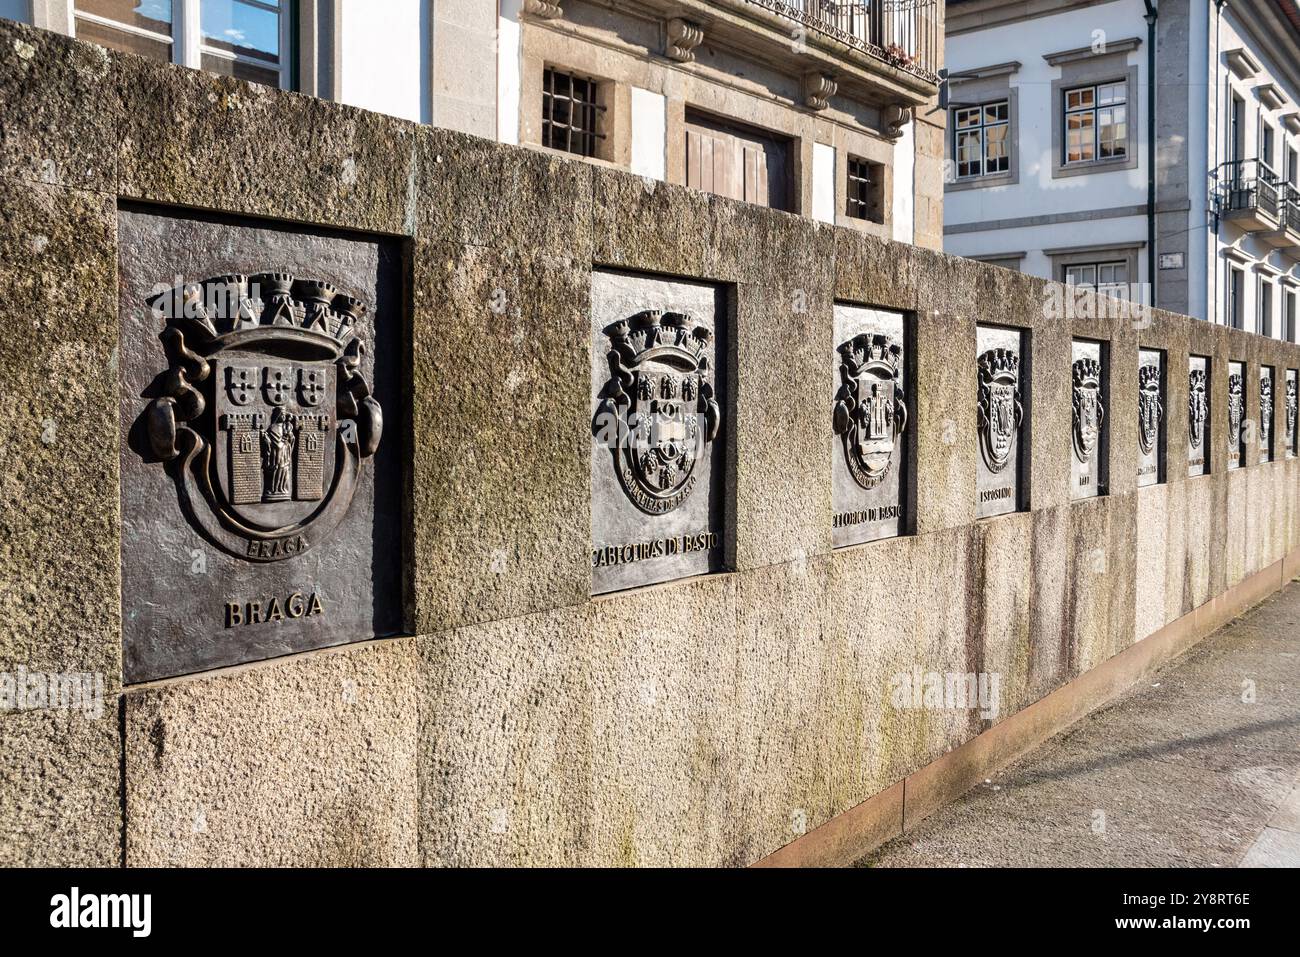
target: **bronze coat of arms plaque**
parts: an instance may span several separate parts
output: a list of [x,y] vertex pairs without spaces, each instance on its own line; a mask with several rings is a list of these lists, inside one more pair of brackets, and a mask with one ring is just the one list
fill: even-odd
[[836,375],[831,402],[830,425],[835,435],[832,457],[833,544],[838,547],[899,535],[906,529],[905,501],[907,488],[909,420],[906,362],[908,357],[904,314],[896,312],[837,303],[834,308],[834,330]]
[[1137,486],[1141,487],[1158,484],[1165,480],[1165,365],[1164,351],[1140,348],[1138,364],[1138,451]]
[[1226,410],[1228,423],[1227,438],[1227,470],[1234,470],[1242,467],[1245,459],[1248,434],[1252,429],[1245,416],[1245,364],[1238,361],[1229,361],[1226,400]]
[[124,208],[119,215],[121,315],[122,540],[124,679],[138,682],[395,633],[402,629],[399,432],[384,425],[400,411],[396,343],[402,320],[397,250],[386,243]]
[[1209,443],[1210,421],[1210,400],[1209,381],[1210,361],[1208,357],[1194,355],[1189,357],[1188,387],[1188,475],[1193,477],[1208,474],[1211,468]]
[[1274,456],[1273,446],[1274,438],[1273,420],[1274,416],[1274,394],[1275,378],[1274,367],[1263,365],[1260,369],[1259,386],[1259,425],[1257,431],[1259,443],[1259,462],[1263,463],[1272,461]]
[[592,444],[591,448],[592,592],[596,594],[719,570],[723,564],[722,451],[726,411],[724,375],[725,299],[722,289],[702,283],[599,271],[592,276]]
[[1297,445],[1297,414],[1298,410],[1297,377],[1297,370],[1288,368],[1285,372],[1285,394],[1284,423],[1286,456],[1290,458],[1295,457]]
[[981,518],[1017,511],[1025,506],[1024,485],[1025,439],[1027,435],[1029,364],[1027,360],[1027,333],[1019,329],[980,324],[977,328],[975,383],[977,410],[976,420],[978,449],[976,482],[977,494],[977,516]]
[[1072,345],[1072,414],[1071,499],[1081,499],[1106,494],[1107,490],[1107,390],[1104,346],[1100,342],[1075,339]]

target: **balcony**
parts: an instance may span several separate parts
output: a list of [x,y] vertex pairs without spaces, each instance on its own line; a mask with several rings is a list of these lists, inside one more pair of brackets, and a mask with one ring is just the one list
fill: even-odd
[[1276,233],[1283,225],[1281,218],[1285,211],[1284,194],[1288,188],[1268,165],[1256,159],[1227,162],[1219,168],[1219,210],[1222,218],[1248,232]]
[[1281,186],[1284,195],[1281,208],[1279,212],[1279,229],[1261,233],[1260,237],[1269,244],[1281,250],[1294,259],[1300,260],[1300,189],[1290,185]]
[[795,0],[746,0],[751,4],[771,11],[819,34],[933,84],[938,82],[939,51],[941,42],[939,0]]
[[[668,25],[669,45],[666,56],[686,63],[695,60],[694,49],[702,43],[734,51],[786,73],[795,73],[812,82],[807,99],[812,109],[824,108],[827,95],[837,95],[878,107],[912,108],[932,102],[937,92],[943,52],[943,0],[601,0],[601,4],[630,12],[642,19],[661,16]],[[525,13],[563,23],[567,0],[526,0]]]

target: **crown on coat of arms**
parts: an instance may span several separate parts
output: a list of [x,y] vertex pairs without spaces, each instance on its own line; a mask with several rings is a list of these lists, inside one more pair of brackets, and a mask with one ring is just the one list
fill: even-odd
[[1150,364],[1139,367],[1139,386],[1141,391],[1158,391],[1160,386],[1160,375],[1161,371],[1159,365]]
[[712,336],[710,328],[694,322],[690,314],[655,310],[647,310],[612,324],[604,330],[613,345],[630,365],[645,356],[663,358],[671,361],[674,357],[682,364],[695,368],[708,364],[704,354]]
[[1097,359],[1087,357],[1076,360],[1073,364],[1073,383],[1076,388],[1099,388],[1101,373],[1100,363]]
[[1261,396],[1266,396],[1271,397],[1272,391],[1272,380],[1268,377],[1262,377],[1260,380],[1260,388]]
[[1189,378],[1189,383],[1191,391],[1204,391],[1206,386],[1206,374],[1204,370],[1198,369],[1190,371]]
[[251,275],[229,274],[177,286],[157,294],[148,301],[154,312],[172,323],[190,319],[213,337],[245,338],[249,332],[263,332],[268,328],[301,330],[330,340],[341,352],[353,337],[356,324],[367,311],[365,303],[336,289],[331,283],[322,280],[301,278],[282,272],[268,272]]
[[996,348],[983,353],[979,358],[979,373],[981,382],[988,383],[995,381],[1013,382],[1017,380],[1020,361],[1019,355],[1012,350],[1001,348]]
[[1242,375],[1233,373],[1228,376],[1228,390],[1230,394],[1240,394],[1243,390]]
[[901,357],[901,348],[886,335],[862,333],[856,336],[851,340],[839,346],[838,349],[850,375],[856,376],[865,371],[872,371],[884,373],[895,378]]

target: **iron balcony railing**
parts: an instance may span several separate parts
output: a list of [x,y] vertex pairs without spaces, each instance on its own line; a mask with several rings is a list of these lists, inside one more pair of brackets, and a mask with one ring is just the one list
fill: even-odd
[[747,0],[752,4],[765,8],[816,32],[841,42],[931,83],[939,83],[937,72],[942,40],[940,29],[940,0]]
[[1294,233],[1300,234],[1300,190],[1295,186],[1287,186],[1287,201],[1285,205],[1285,226]]
[[1219,176],[1221,195],[1221,207],[1225,212],[1238,211],[1260,211],[1275,220],[1280,220],[1286,186],[1276,172],[1267,164],[1257,159],[1228,161],[1220,167]]

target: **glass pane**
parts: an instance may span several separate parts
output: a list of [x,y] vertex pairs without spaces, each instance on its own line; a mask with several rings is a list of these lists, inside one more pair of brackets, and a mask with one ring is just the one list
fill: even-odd
[[1126,85],[1121,83],[1101,86],[1098,90],[1098,98],[1100,105],[1111,105],[1125,102],[1126,98]]
[[[93,14],[116,22],[141,28],[170,37],[172,32],[172,0],[75,0],[75,12]],[[84,32],[83,25],[89,21],[79,20],[77,24],[77,36],[82,37]],[[97,39],[92,42],[110,45]]]
[[172,44],[168,41],[157,40],[98,24],[78,17],[75,27],[77,38],[116,50],[138,54],[162,62],[172,62]]
[[1068,91],[1066,95],[1067,99],[1067,109],[1078,109],[1090,107],[1094,105],[1094,99],[1095,89],[1090,87],[1086,88]]
[[991,158],[1006,156],[1007,136],[1009,127],[1005,125],[998,125],[987,128],[986,155]]
[[[280,36],[279,13],[238,0],[201,0],[201,26],[203,41],[205,45],[274,63],[278,61],[280,48]],[[277,3],[264,4],[274,7]]]
[[1004,102],[985,107],[984,123],[994,123],[1007,120],[1008,116],[1008,104]]
[[281,77],[278,69],[274,67],[265,67],[220,56],[206,53],[201,55],[201,65],[203,70],[234,77],[269,86],[279,86]]
[[963,127],[977,126],[979,123],[979,109],[963,109],[956,111],[956,126]]
[[1066,283],[1072,285],[1095,285],[1096,277],[1096,267],[1091,265],[1084,266],[1068,266],[1066,272]]

